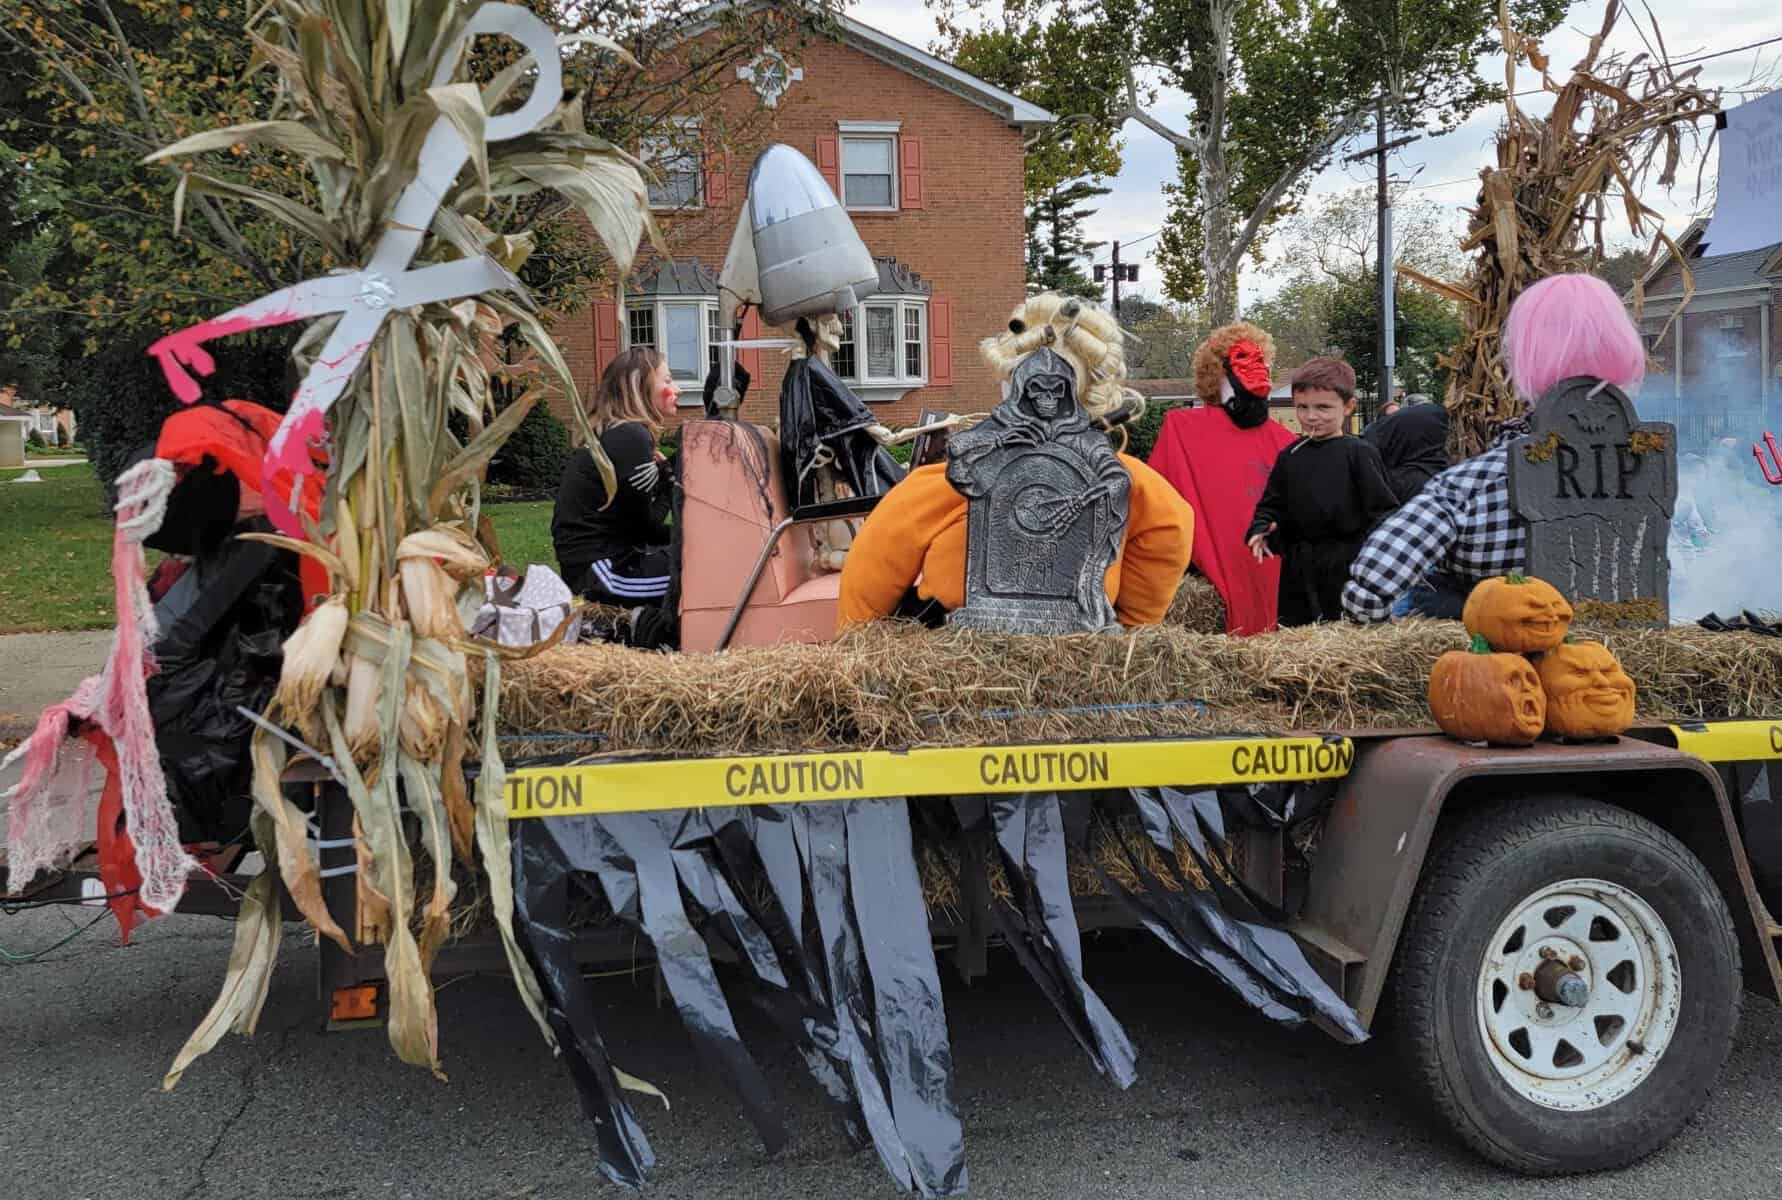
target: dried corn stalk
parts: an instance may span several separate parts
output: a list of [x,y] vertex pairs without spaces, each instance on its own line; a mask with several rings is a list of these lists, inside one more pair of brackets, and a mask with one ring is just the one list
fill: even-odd
[[[1583,269],[1604,250],[1604,229],[1617,205],[1633,235],[1652,238],[1652,254],[1662,246],[1684,261],[1657,212],[1637,198],[1642,185],[1670,186],[1676,175],[1684,137],[1719,111],[1719,93],[1696,86],[1699,67],[1678,71],[1649,54],[1602,56],[1602,47],[1620,15],[1618,0],[1609,0],[1601,28],[1563,86],[1554,82],[1538,43],[1510,28],[1507,5],[1499,3],[1505,45],[1514,48],[1506,63],[1506,120],[1497,137],[1497,165],[1481,170],[1482,184],[1462,249],[1478,252],[1472,269],[1461,285],[1431,279],[1407,266],[1398,273],[1461,302],[1464,336],[1456,350],[1438,361],[1453,372],[1447,396],[1451,453],[1457,458],[1478,454],[1489,444],[1500,422],[1521,410],[1500,355],[1500,333],[1512,303],[1525,287],[1551,274]],[[1556,96],[1546,118],[1526,114],[1516,102],[1518,60],[1526,60],[1541,76],[1543,88]],[[1685,302],[1694,285],[1684,264]],[[1637,312],[1642,299],[1637,283],[1633,297]]]
[[[494,550],[479,540],[479,483],[489,460],[538,398],[534,392],[495,416],[490,407],[490,338],[514,323],[581,413],[565,361],[522,297],[510,289],[390,310],[377,326],[355,374],[327,414],[330,455],[322,524],[309,524],[307,540],[268,538],[314,557],[330,570],[334,594],[290,641],[285,678],[269,714],[332,754],[354,803],[363,894],[379,918],[390,997],[389,1036],[401,1059],[439,1072],[438,1030],[428,967],[449,926],[453,850],[469,858],[473,828],[499,909],[512,906],[505,819],[499,786],[478,786],[473,815],[460,770],[467,745],[494,756],[499,674],[495,648],[467,641],[463,616],[482,602],[481,575]],[[247,141],[269,142],[306,160],[314,180],[316,208],[186,170],[177,193],[210,192],[258,206],[350,267],[366,260],[387,237],[415,233],[394,215],[417,178],[423,143],[435,126],[449,126],[469,150],[463,166],[444,186],[408,269],[485,256],[516,272],[531,248],[528,234],[500,232],[515,203],[548,188],[579,207],[623,276],[645,232],[658,241],[635,160],[586,131],[580,100],[548,103],[528,133],[488,142],[484,133],[540,75],[528,55],[482,86],[465,81],[470,23],[480,12],[497,22],[523,19],[486,11],[485,0],[269,0],[252,19],[256,69],[270,66],[278,82],[269,120],[189,137],[155,157],[186,159]],[[266,854],[324,935],[348,942],[319,904],[302,824],[284,810],[276,779],[284,758],[264,736],[256,740],[256,830]],[[228,1028],[251,1029],[277,949],[261,886],[259,920],[245,919],[222,995],[168,1076],[168,1086]],[[402,806],[418,815],[433,886],[418,904]],[[293,355],[309,371],[337,318],[323,317],[307,326]],[[550,1040],[530,970],[510,943],[508,953],[529,1008]],[[471,669],[486,674],[477,736]],[[468,419],[472,436],[460,444],[447,425],[454,411]],[[538,53],[557,53],[550,36],[533,24]],[[503,777],[498,756],[481,767],[485,782]],[[576,39],[624,56],[615,44],[582,33]]]

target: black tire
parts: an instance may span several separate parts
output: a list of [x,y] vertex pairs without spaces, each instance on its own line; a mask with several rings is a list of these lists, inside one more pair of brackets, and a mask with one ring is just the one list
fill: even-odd
[[[1464,817],[1429,858],[1397,948],[1393,977],[1394,1031],[1413,1086],[1468,1145],[1490,1161],[1526,1174],[1551,1175],[1619,1168],[1642,1158],[1672,1138],[1704,1103],[1728,1056],[1738,1022],[1742,991],[1738,941],[1730,912],[1709,873],[1682,843],[1654,824],[1625,810],[1581,798],[1549,797],[1507,803]],[[1659,917],[1678,951],[1681,1009],[1672,1039],[1646,1077],[1619,1099],[1585,1111],[1564,1111],[1539,1104],[1511,1087],[1492,1062],[1476,996],[1488,942],[1524,901],[1553,884],[1580,878],[1604,880],[1631,891]]]

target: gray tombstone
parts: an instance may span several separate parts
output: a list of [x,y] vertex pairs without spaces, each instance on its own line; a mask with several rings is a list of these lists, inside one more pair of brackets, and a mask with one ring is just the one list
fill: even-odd
[[1527,573],[1552,583],[1587,615],[1599,619],[1669,621],[1668,539],[1678,480],[1675,429],[1671,424],[1639,422],[1631,401],[1620,389],[1594,378],[1574,377],[1556,384],[1534,408],[1531,435],[1508,444],[1508,481],[1511,509],[1527,525]]
[[968,501],[964,604],[948,620],[965,628],[1027,633],[1097,632],[1117,625],[1116,615],[1105,594],[1105,575],[1118,554],[1126,524],[1131,480],[1104,434],[1095,430],[1076,402],[1075,369],[1055,351],[1045,347],[1018,363],[1006,398],[981,425],[948,440],[946,478]]

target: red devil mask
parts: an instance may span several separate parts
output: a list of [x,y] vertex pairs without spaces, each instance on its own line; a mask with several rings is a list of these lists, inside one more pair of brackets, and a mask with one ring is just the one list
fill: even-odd
[[1266,397],[1270,390],[1270,377],[1268,364],[1261,349],[1254,343],[1246,340],[1234,343],[1228,352],[1227,361],[1233,380],[1234,387],[1255,396]]
[[1224,366],[1233,394],[1224,404],[1225,411],[1239,428],[1253,428],[1267,419],[1267,400],[1270,389],[1269,368],[1261,348],[1251,341],[1243,340],[1234,343],[1228,352]]

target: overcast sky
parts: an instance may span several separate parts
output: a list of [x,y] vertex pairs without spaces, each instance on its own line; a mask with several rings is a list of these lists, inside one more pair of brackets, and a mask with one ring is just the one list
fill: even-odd
[[[1472,203],[1478,169],[1491,159],[1493,134],[1503,114],[1501,105],[1484,109],[1454,133],[1405,147],[1391,156],[1394,177],[1414,180],[1420,194],[1453,209],[1457,230],[1463,220],[1460,206]],[[1173,153],[1166,141],[1131,123],[1124,132],[1124,167],[1088,228],[1094,239],[1133,241],[1158,230],[1166,209],[1160,185],[1175,178]],[[1782,5],[1776,0],[1648,0],[1673,59],[1745,45],[1782,34]],[[912,0],[860,0],[847,6],[851,16],[912,44],[932,50],[938,34],[930,12]],[[1552,74],[1560,81],[1583,53],[1589,37],[1601,24],[1604,0],[1578,0],[1565,22],[1545,39]],[[1737,86],[1752,76],[1755,67],[1776,64],[1782,43],[1702,63],[1701,81],[1708,86]],[[1667,215],[1667,230],[1678,233],[1692,217],[1696,159],[1691,156],[1680,171],[1678,189],[1648,194],[1645,201]],[[1373,181],[1372,163],[1337,164],[1325,169],[1313,183],[1313,194],[1339,191]],[[1149,255],[1156,240],[1142,242],[1140,293],[1159,298],[1160,277]],[[1280,278],[1246,267],[1242,289],[1245,300],[1272,292]],[[1637,50],[1642,47],[1629,14],[1624,14],[1609,44],[1610,49]],[[1188,105],[1183,95],[1166,96],[1158,115],[1178,129]],[[1534,112],[1551,105],[1546,96],[1530,96],[1519,102]],[[1538,77],[1524,65],[1519,76],[1522,88],[1538,86]],[[1502,60],[1499,55],[1483,67],[1490,78],[1501,78]],[[1649,30],[1645,7],[1635,6],[1641,25]],[[1362,147],[1360,142],[1337,156]]]

